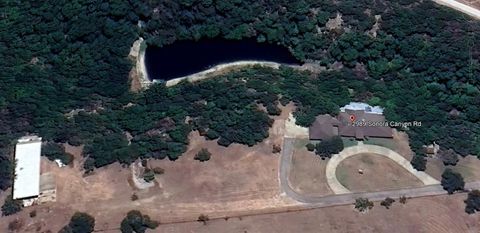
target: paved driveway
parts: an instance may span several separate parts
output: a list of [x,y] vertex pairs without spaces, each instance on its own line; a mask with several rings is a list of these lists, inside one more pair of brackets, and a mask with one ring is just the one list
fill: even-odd
[[440,184],[440,182],[424,172],[415,170],[410,162],[402,156],[396,152],[392,150],[385,147],[374,145],[366,145],[360,142],[358,145],[346,148],[338,154],[332,156],[328,161],[326,168],[326,176],[328,184],[330,188],[333,192],[337,194],[343,194],[352,192],[349,190],[340,183],[336,176],[336,169],[339,164],[344,160],[350,157],[360,154],[375,154],[383,156],[388,158],[395,162],[402,167],[412,174],[426,185]]
[[[296,192],[290,186],[288,178],[290,172],[295,139],[293,138],[284,138],[284,142],[280,161],[279,178],[281,193],[303,204],[307,208],[325,207],[339,205],[345,205],[354,203],[357,198],[362,197],[374,201],[379,201],[385,199],[386,197],[397,198],[402,196],[411,197],[434,196],[447,194],[440,184],[427,185],[422,187],[386,191],[374,192],[365,192],[340,194],[325,196],[313,196],[303,195]],[[466,189],[480,189],[480,181],[475,182],[468,182],[465,186]]]

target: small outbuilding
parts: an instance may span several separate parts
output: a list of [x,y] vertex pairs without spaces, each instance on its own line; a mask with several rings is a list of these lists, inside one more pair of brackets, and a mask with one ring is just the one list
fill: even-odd
[[47,173],[41,174],[41,157],[42,138],[37,136],[24,136],[17,140],[17,143],[15,149],[15,178],[13,184],[13,199],[17,200],[21,200],[24,206],[28,206],[57,200],[56,199],[56,188],[55,175],[52,173]]
[[25,136],[17,140],[18,141],[15,148],[15,179],[13,183],[13,199],[20,200],[28,200],[33,198],[37,198],[40,192],[40,161],[42,138],[37,136]]

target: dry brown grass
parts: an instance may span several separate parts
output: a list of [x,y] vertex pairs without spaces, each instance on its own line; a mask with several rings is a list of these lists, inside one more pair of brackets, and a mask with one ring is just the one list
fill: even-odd
[[[27,208],[17,215],[0,219],[0,232],[6,232],[8,223],[16,217],[24,218],[25,222],[24,232],[33,232],[50,230],[56,232],[67,223],[75,211],[87,212],[96,218],[96,229],[101,230],[118,228],[122,219],[128,211],[135,209],[149,215],[155,220],[162,222],[196,220],[200,214],[206,214],[211,218],[256,212],[268,212],[275,209],[296,204],[287,198],[280,196],[278,176],[279,154],[272,154],[272,145],[282,145],[285,121],[293,106],[289,105],[281,115],[276,118],[274,125],[270,130],[270,137],[253,147],[235,144],[227,148],[217,145],[215,141],[208,141],[194,132],[190,136],[190,144],[186,153],[176,161],[162,160],[148,162],[152,166],[165,168],[165,173],[156,177],[157,186],[146,190],[137,190],[129,184],[130,169],[114,164],[98,169],[92,174],[85,177],[81,168],[81,147],[66,147],[69,153],[74,154],[75,162],[72,167],[58,168],[55,163],[42,158],[42,171],[55,173],[57,183],[57,202]],[[207,148],[213,155],[208,162],[201,163],[193,159],[200,148]],[[31,218],[27,215],[33,210],[37,210],[37,217]],[[134,192],[139,199],[131,201]]]
[[457,1],[473,7],[480,10],[480,0],[457,0]]
[[[372,154],[360,154],[346,159],[339,164],[336,171],[336,175],[341,184],[353,192],[378,191],[414,187],[419,187],[423,185],[423,183],[405,169],[400,166],[393,161],[380,155]],[[363,174],[359,174],[359,169],[363,169]]]
[[330,207],[298,212],[252,216],[239,218],[231,218],[226,221],[222,219],[212,220],[205,225],[196,222],[170,225],[160,225],[157,231],[164,232],[187,233],[191,232],[202,233],[217,233],[230,232],[241,233],[245,232],[252,233],[289,233],[293,232],[312,233],[324,232],[333,233],[355,232],[370,233],[390,232],[401,233],[445,233],[480,232],[480,215],[467,215],[464,211],[464,204],[465,194],[458,194],[451,196],[443,196],[409,199],[405,205],[395,202],[389,210],[381,206],[379,202],[376,202],[374,208],[367,213],[363,214],[353,209],[353,205]]
[[292,160],[292,164],[289,177],[289,181],[292,188],[299,193],[311,196],[325,196],[333,193],[329,188],[326,180],[326,176],[325,172],[326,168],[327,160],[321,160],[319,156],[315,155],[314,152],[310,152],[304,147],[300,148],[296,148],[293,155]]
[[467,156],[464,158],[459,155],[459,162],[454,166],[444,166],[441,159],[432,158],[428,158],[426,172],[436,179],[440,180],[443,172],[446,167],[450,168],[455,171],[461,173],[464,178],[466,182],[475,181],[480,181],[480,161],[477,157],[473,156]]

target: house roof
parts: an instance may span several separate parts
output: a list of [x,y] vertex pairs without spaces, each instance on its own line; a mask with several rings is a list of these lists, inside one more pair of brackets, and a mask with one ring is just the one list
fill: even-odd
[[372,123],[379,122],[385,122],[386,120],[384,116],[379,114],[373,113],[369,113],[362,110],[346,110],[345,112],[341,112],[338,117],[343,124],[340,128],[340,132],[339,132],[341,136],[347,136],[351,137],[362,138],[366,136],[369,137],[379,137],[388,138],[393,137],[393,133],[391,128],[387,126],[365,126],[357,127],[349,125],[350,121],[350,117],[351,115],[355,116],[355,121],[363,121]]
[[320,115],[316,117],[316,119],[312,125],[309,129],[309,138],[313,140],[322,140],[333,137],[333,136],[337,135],[337,133],[333,126],[338,126],[340,125],[340,121],[327,114],[324,115]]
[[386,121],[384,116],[380,114],[368,113],[362,110],[347,110],[344,112],[340,112],[338,116],[338,118],[342,123],[346,124],[351,122],[350,117],[351,115],[355,116],[355,121],[359,121],[378,122],[382,122]]
[[16,163],[15,170],[15,178],[13,186],[13,199],[20,199],[39,195],[40,181],[40,165],[41,141],[41,137],[31,136],[19,138],[17,145],[16,143],[15,156]]
[[349,104],[345,106],[340,108],[340,112],[344,112],[348,110],[361,110],[367,112],[367,113],[378,114],[382,115],[383,113],[383,108],[382,108],[379,106],[372,106],[366,103],[358,102],[350,102]]
[[[329,115],[322,115],[317,117],[315,121],[309,129],[309,133],[310,139],[317,140],[321,140],[338,135],[348,137],[354,137],[358,139],[362,139],[365,137],[375,137],[390,138],[394,136],[391,128],[387,126],[352,126],[350,116],[355,115],[355,121],[376,122],[385,122],[385,118],[383,115],[374,113],[369,113],[362,110],[345,110],[345,112],[340,112],[337,118],[332,117]],[[338,133],[336,133],[336,129],[338,129]]]

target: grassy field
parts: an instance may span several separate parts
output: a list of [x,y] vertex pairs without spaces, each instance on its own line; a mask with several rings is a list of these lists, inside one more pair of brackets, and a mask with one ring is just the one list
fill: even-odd
[[[382,156],[374,154],[360,154],[344,160],[340,163],[336,170],[336,175],[339,182],[347,188],[354,192],[373,191],[379,191],[412,187],[418,187],[423,185],[420,180],[419,180],[407,171],[391,160]],[[359,170],[363,170],[363,174],[359,174]]]
[[354,146],[355,146],[359,143],[357,141],[351,138],[343,137],[342,136],[343,145],[344,143],[344,148]]
[[330,190],[327,183],[326,178],[326,165],[329,160],[323,160],[313,152],[310,152],[303,146],[295,150],[292,159],[292,164],[288,179],[290,183],[292,188],[296,191],[303,194],[314,196],[323,196],[333,194]]
[[297,150],[299,149],[306,148],[306,145],[309,143],[311,143],[315,145],[315,144],[319,142],[310,141],[309,139],[296,139],[294,144],[294,148]]

